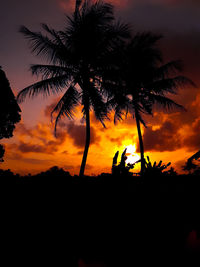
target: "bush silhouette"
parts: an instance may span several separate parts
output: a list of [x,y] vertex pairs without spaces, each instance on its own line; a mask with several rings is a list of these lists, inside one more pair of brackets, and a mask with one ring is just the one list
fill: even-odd
[[[119,151],[116,152],[114,158],[113,156],[112,173],[114,175],[118,175],[116,176],[123,175],[132,175],[132,173],[130,173],[130,170],[134,168],[135,163],[131,164],[130,163],[126,164],[127,157],[126,155],[127,147],[123,152],[121,156],[121,161],[118,165],[117,162],[117,160],[119,155]],[[138,160],[136,163],[139,162]]]
[[[163,171],[166,170],[171,164],[171,162],[167,163],[166,165],[161,161],[160,160],[158,164],[156,161],[152,164],[152,162],[151,162],[149,157],[147,155],[147,160],[145,160],[145,168],[144,175],[147,176],[157,176],[161,175],[166,174],[169,172],[167,171]],[[171,170],[172,173],[174,171],[172,167]]]

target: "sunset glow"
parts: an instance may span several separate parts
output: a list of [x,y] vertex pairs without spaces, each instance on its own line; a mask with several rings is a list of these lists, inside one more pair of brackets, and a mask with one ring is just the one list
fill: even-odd
[[135,144],[133,145],[129,145],[128,144],[126,153],[127,157],[126,163],[128,164],[128,163],[132,164],[139,160],[140,160],[140,158],[139,154],[135,153],[136,151],[136,146]]
[[[200,21],[199,16],[200,6],[198,1],[169,1],[150,0],[134,1],[113,0],[109,1],[116,6],[116,15],[133,25],[133,32],[142,31],[151,31],[165,36],[159,45],[164,55],[164,61],[181,59],[184,63],[184,69],[183,74],[192,79],[196,83],[196,88],[185,87],[180,89],[177,94],[169,97],[184,106],[187,111],[178,111],[166,113],[159,109],[154,109],[154,116],[144,116],[147,127],[141,127],[144,142],[145,156],[149,155],[152,160],[167,162],[171,161],[173,166],[179,173],[183,173],[182,167],[188,158],[200,149],[200,95],[199,90],[200,78],[199,74],[200,66]],[[58,126],[58,136],[54,137],[54,125],[51,121],[50,114],[61,95],[54,95],[48,98],[39,96],[34,99],[26,99],[25,103],[20,104],[22,121],[16,125],[13,138],[3,139],[1,143],[5,145],[5,156],[0,168],[7,169],[23,174],[40,172],[56,165],[63,168],[73,174],[78,174],[81,162],[85,141],[85,121],[82,115],[82,107],[78,108],[73,120],[64,119]],[[24,37],[17,32],[20,25],[25,25],[34,31],[40,31],[40,23],[44,22],[58,30],[65,29],[65,13],[69,13],[74,7],[74,0],[28,1],[22,0],[19,5],[12,1],[12,5],[6,1],[2,4],[1,10],[3,23],[0,28],[2,39],[1,60],[0,64],[5,71],[15,95],[25,87],[39,80],[28,71],[30,64],[43,63],[43,58],[33,56]],[[135,120],[130,113],[125,119],[114,124],[113,113],[110,114],[110,120],[105,121],[106,129],[97,121],[91,109],[91,139],[86,168],[86,174],[93,174],[97,175],[103,172],[111,172],[112,160],[117,150],[121,154],[127,147],[127,163],[133,163],[140,159],[138,137]],[[140,164],[136,164],[134,170],[139,171]],[[12,48],[15,43],[15,49]]]

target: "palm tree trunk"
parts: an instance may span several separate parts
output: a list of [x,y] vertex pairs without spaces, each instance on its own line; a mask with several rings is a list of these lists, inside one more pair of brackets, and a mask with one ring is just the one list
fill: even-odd
[[139,116],[137,109],[135,111],[135,116],[137,128],[139,141],[140,148],[141,162],[141,175],[145,174],[144,173],[145,165],[144,152],[144,148],[142,136],[141,131]]
[[87,107],[86,109],[85,107],[86,123],[86,136],[85,147],[83,156],[80,170],[79,177],[84,176],[84,174],[86,163],[88,153],[90,142],[90,120],[89,107]]

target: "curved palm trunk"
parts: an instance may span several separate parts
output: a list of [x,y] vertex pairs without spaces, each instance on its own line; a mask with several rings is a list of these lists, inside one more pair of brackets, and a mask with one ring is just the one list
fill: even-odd
[[86,120],[86,136],[85,147],[83,156],[80,170],[79,177],[84,176],[84,174],[86,163],[88,153],[90,142],[90,118],[89,109],[88,106],[85,110]]
[[141,162],[141,175],[145,174],[144,173],[145,165],[144,152],[144,148],[143,141],[142,137],[140,124],[139,115],[137,110],[135,110],[135,116],[137,128],[139,141],[140,148]]

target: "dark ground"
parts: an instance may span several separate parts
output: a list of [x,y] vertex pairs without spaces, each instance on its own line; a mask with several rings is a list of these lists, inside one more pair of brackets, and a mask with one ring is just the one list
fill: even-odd
[[194,259],[200,261],[200,240],[198,240],[200,232],[199,216],[200,206],[200,177],[196,176],[153,177],[116,177],[106,174],[96,177],[73,177],[60,169],[51,169],[53,170],[35,176],[23,177],[15,176],[8,172],[0,172],[1,222],[1,261],[6,260],[8,266],[13,260],[16,265],[22,266],[41,265],[46,266],[50,264],[54,266],[77,266],[80,259],[86,263],[97,262],[104,262],[104,266],[145,266],[152,264],[156,266],[172,265],[179,266],[186,262],[189,267]]

